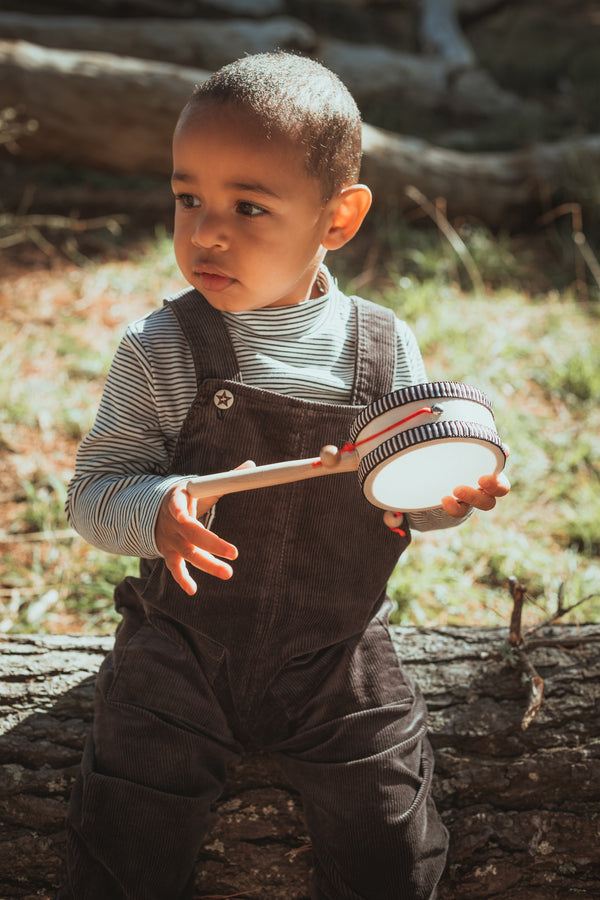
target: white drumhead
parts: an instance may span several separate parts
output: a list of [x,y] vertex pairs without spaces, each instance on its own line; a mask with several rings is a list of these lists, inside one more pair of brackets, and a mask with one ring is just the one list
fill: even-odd
[[[504,468],[505,458],[503,450],[498,444],[484,440],[452,439],[442,439],[413,446],[398,453],[391,451],[391,457],[375,466],[364,478],[362,486],[365,497],[374,505],[381,508],[408,512],[438,507],[443,496],[450,495],[458,485],[477,487],[480,475],[499,473]],[[368,468],[369,464],[367,456],[360,464]]]

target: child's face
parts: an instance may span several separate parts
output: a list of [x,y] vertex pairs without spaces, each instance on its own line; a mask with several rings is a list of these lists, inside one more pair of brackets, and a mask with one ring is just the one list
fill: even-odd
[[176,130],[173,145],[174,168],[172,186],[176,199],[174,245],[177,262],[186,280],[203,294],[214,308],[230,311],[240,311],[272,306],[296,305],[314,294],[315,278],[325,253],[322,243],[332,220],[334,202],[323,204],[318,180],[305,173],[302,150],[289,139],[278,137],[268,141],[255,121],[228,106],[200,105],[185,117]]

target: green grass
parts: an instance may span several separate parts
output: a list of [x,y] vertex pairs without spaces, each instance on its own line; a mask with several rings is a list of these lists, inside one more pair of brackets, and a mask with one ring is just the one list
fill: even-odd
[[138,574],[138,562],[130,558],[113,556],[91,548],[82,539],[64,537],[59,533],[45,542],[33,542],[28,549],[26,560],[17,559],[11,554],[1,554],[0,559],[2,570],[2,603],[0,607],[0,631],[5,633],[73,631],[95,633],[109,633],[113,631],[119,618],[113,607],[113,589],[125,576]]
[[[344,257],[329,260],[343,287],[389,306],[410,323],[419,338],[431,380],[460,380],[479,386],[492,398],[499,432],[511,449],[507,470],[514,489],[491,513],[477,513],[460,528],[421,535],[417,533],[389,583],[397,622],[481,624],[507,624],[511,606],[507,580],[513,576],[526,585],[531,600],[524,618],[530,625],[553,612],[563,584],[565,605],[590,597],[569,619],[573,621],[594,620],[600,614],[600,376],[596,360],[600,359],[599,296],[591,278],[585,293],[574,287],[574,257],[567,254],[555,278],[540,242],[491,235],[484,229],[466,228],[460,233],[485,285],[484,292],[474,292],[461,262],[435,229],[374,222]],[[1,324],[9,338],[0,365],[0,441],[18,476],[8,499],[13,511],[8,525],[11,542],[1,545],[0,628],[5,631],[62,630],[112,631],[116,621],[111,598],[116,582],[137,570],[137,561],[101,553],[70,532],[62,508],[78,442],[92,422],[110,359],[126,322],[145,312],[180,284],[168,239],[161,233],[127,262],[87,263],[70,271],[43,316],[33,302]],[[25,431],[31,444],[21,443]]]

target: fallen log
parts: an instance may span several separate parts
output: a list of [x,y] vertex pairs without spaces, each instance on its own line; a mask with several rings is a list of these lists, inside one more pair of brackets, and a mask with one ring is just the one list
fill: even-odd
[[[440,900],[481,900],[485,898],[520,900],[564,900],[569,897],[600,895],[600,625],[545,627],[529,643],[528,656],[544,683],[544,704],[528,727],[523,727],[528,691],[527,679],[503,628],[393,628],[397,650],[422,687],[428,703],[437,762],[435,798],[451,834],[449,865],[440,889]],[[21,636],[3,637],[0,670],[0,896],[5,900],[50,900],[62,874],[64,846],[63,820],[68,796],[92,714],[93,677],[112,640],[98,636]],[[215,810],[215,823],[199,857],[197,897],[238,895],[263,900],[307,900],[311,857],[299,799],[270,760],[254,755],[236,768]]]
[[535,143],[511,152],[466,153],[434,146],[419,138],[399,136],[365,124],[363,128],[363,144],[364,152],[362,178],[371,187],[374,197],[398,209],[405,209],[411,205],[405,195],[407,187],[415,186],[430,200],[443,199],[448,218],[472,218],[493,228],[513,228],[533,223],[551,204],[552,198],[562,191],[573,190],[573,184],[592,176],[600,163],[600,135],[587,135],[550,143]]
[[77,52],[92,51],[213,70],[246,54],[279,48],[314,54],[342,78],[360,104],[384,97],[390,103],[409,103],[426,109],[443,109],[458,116],[489,118],[500,114],[529,115],[540,113],[537,105],[499,87],[473,57],[457,62],[455,53],[420,54],[403,52],[377,44],[351,42],[320,36],[306,23],[294,18],[282,16],[255,21],[237,18],[220,20],[155,18],[122,19],[90,16],[60,16],[7,12],[0,14],[0,36],[5,40],[19,40],[46,47]]
[[441,110],[459,117],[474,117],[485,119],[501,114],[525,115],[540,114],[539,105],[523,99],[499,87],[485,70],[474,65],[460,68],[440,55],[424,55],[402,52],[378,44],[354,44],[330,38],[319,42],[319,59],[336,73],[349,88],[359,104],[379,99],[391,103],[407,103],[423,109]]
[[[204,70],[101,53],[52,50],[23,42],[0,42],[0,108],[16,108],[21,116],[38,122],[38,128],[19,137],[19,157],[26,161],[58,161],[66,165],[125,174],[171,176],[171,134],[180,110],[195,86],[210,74]],[[600,162],[600,135],[588,135],[550,144],[535,144],[510,153],[465,153],[436,147],[420,139],[400,136],[364,125],[364,179],[372,186],[376,205],[390,205],[400,211],[413,205],[404,192],[412,184],[430,199],[444,198],[448,216],[472,218],[493,227],[516,227],[531,222],[549,202],[555,192],[569,184],[574,172],[593,172]],[[1,158],[8,159],[8,150],[0,148]]]
[[138,18],[120,19],[86,15],[76,16],[36,15],[14,12],[0,13],[0,34],[4,40],[20,40],[50,48],[83,51],[97,51],[213,70],[246,54],[282,49],[309,53],[315,49],[316,35],[312,28],[298,19],[284,16],[276,16],[262,20],[238,19],[212,20],[208,19]]
[[75,166],[94,168],[127,174],[158,174],[170,177],[171,137],[179,113],[195,86],[209,76],[209,71],[103,53],[65,51],[46,48],[24,42],[2,42],[0,46],[0,109],[12,108],[38,123],[38,129],[19,139],[19,156],[27,161],[52,160]]

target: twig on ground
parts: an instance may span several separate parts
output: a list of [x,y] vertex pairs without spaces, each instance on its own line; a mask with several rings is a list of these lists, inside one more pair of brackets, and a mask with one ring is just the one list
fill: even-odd
[[513,601],[513,606],[510,623],[509,636],[509,642],[512,646],[516,647],[522,644],[523,640],[521,628],[523,606],[527,596],[526,588],[513,575],[509,579],[509,588]]
[[[597,595],[594,593],[587,595],[569,606],[564,607],[564,594],[565,584],[561,581],[557,594],[557,604],[556,611],[551,615],[541,622],[527,630],[527,636],[535,633],[548,626],[554,624],[556,620],[569,613]],[[529,639],[526,645],[531,646]]]
[[307,843],[297,847],[296,847],[288,851],[284,854],[285,857],[294,858],[299,854],[307,851],[312,850],[312,843]]
[[530,680],[528,702],[527,708],[521,722],[521,730],[525,731],[529,726],[536,716],[540,709],[543,701],[544,681],[531,662],[527,654],[523,649],[519,649],[518,653],[521,663],[530,676]]
[[[521,722],[521,730],[526,730],[535,718],[543,702],[544,682],[529,657],[527,651],[541,647],[576,647],[582,644],[597,641],[596,637],[571,639],[549,638],[524,639],[522,633],[522,613],[524,604],[528,597],[526,587],[511,575],[509,579],[509,588],[513,601],[508,640],[516,655],[520,664],[529,677],[529,692],[527,708]],[[568,606],[564,606],[564,583],[560,584],[557,596],[557,607],[555,613],[527,631],[527,636],[538,632],[545,627],[552,625],[560,618],[596,595],[591,594]]]
[[238,900],[251,900],[251,896],[250,893],[244,891],[239,893],[224,895],[220,894],[200,895],[196,900],[234,900],[234,898],[238,898]]
[[577,203],[565,203],[549,211],[538,219],[539,224],[546,225],[565,215],[571,216],[572,238],[576,248],[582,256],[580,260],[576,253],[575,263],[577,284],[580,285],[584,299],[588,299],[587,285],[585,279],[585,264],[587,266],[596,283],[600,288],[600,264],[588,242],[583,229],[583,215],[581,205]]
[[426,214],[432,219],[454,250],[463,264],[471,280],[473,289],[481,295],[485,295],[485,286],[474,259],[462,239],[450,223],[439,206],[433,203],[415,186],[410,185],[405,188],[406,195],[423,209]]
[[600,641],[600,637],[596,636],[581,636],[576,638],[566,638],[562,637],[556,638],[544,638],[528,640],[526,644],[527,650],[531,650],[546,647],[562,649],[575,649],[588,644],[597,643]]
[[8,533],[4,531],[0,531],[0,544],[16,543],[39,542],[74,539],[79,537],[78,533],[73,529],[69,528],[64,529],[50,530],[35,532]]
[[101,228],[106,228],[111,234],[119,234],[121,230],[121,225],[128,221],[128,216],[123,215],[105,216],[88,219],[81,219],[71,216],[49,215],[37,215],[33,214],[21,215],[7,213],[0,216],[0,249],[4,249],[29,240],[41,249],[48,255],[55,251],[53,245],[45,238],[40,229],[45,228],[56,231],[75,233],[79,233]]

